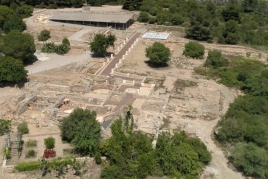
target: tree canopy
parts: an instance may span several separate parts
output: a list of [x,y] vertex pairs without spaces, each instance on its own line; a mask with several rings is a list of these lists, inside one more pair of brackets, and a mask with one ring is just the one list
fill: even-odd
[[40,33],[40,35],[38,35],[38,40],[40,41],[44,41],[48,40],[51,36],[50,35],[50,31],[48,30],[42,30]]
[[36,50],[35,48],[34,41],[33,37],[29,34],[25,33],[22,33],[17,30],[13,30],[6,35],[1,37],[2,39],[2,43],[0,43],[0,52],[1,52],[7,56],[13,57],[13,58],[22,60],[24,62],[31,58],[32,57]]
[[26,28],[26,24],[22,21],[20,17],[15,16],[14,18],[6,20],[3,26],[3,30],[6,34],[13,30],[17,30],[21,32],[25,30]]
[[208,52],[208,56],[205,63],[205,66],[213,66],[215,68],[226,66],[228,66],[229,62],[227,59],[223,58],[221,52],[216,50],[213,50]]
[[163,133],[159,134],[155,149],[152,145],[153,138],[150,137],[140,132],[133,132],[133,117],[130,111],[128,111],[127,115],[116,120],[115,120],[111,126],[112,133],[112,137],[102,142],[100,148],[101,153],[108,158],[108,165],[101,171],[101,179],[124,178],[145,178],[148,176],[161,176],[166,175],[172,178],[185,178],[183,177],[193,178],[202,172],[202,167],[210,162],[211,158],[211,154],[207,150],[206,146],[199,139],[188,137],[184,132],[171,134],[169,133]]
[[100,54],[104,56],[106,55],[108,47],[114,46],[114,41],[115,43],[116,39],[115,35],[110,34],[107,36],[103,34],[96,34],[93,40],[90,44],[90,50],[95,53]]
[[100,130],[100,124],[96,119],[96,113],[95,111],[85,110],[78,108],[71,113],[69,117],[64,118],[60,127],[62,139],[73,144],[78,152],[84,155],[90,154],[91,156],[95,155],[99,147],[101,137]]
[[205,50],[204,46],[198,43],[199,42],[194,42],[192,41],[190,42],[186,44],[185,43],[185,48],[183,52],[183,56],[184,54],[185,56],[194,58],[201,59],[203,58],[205,51],[203,50]]
[[210,21],[210,14],[205,10],[203,10],[199,9],[201,10],[192,11],[190,15],[190,25],[186,31],[186,34],[188,38],[190,38],[198,40],[207,40],[212,39]]
[[170,49],[163,44],[159,42],[154,42],[153,45],[147,48],[146,49],[146,57],[148,57],[150,62],[156,65],[159,65],[167,63],[170,59]]
[[22,79],[23,79],[27,76],[27,72],[24,68],[23,64],[21,60],[17,60],[11,57],[6,57],[0,56],[0,82],[6,82],[4,81],[13,82],[18,82]]

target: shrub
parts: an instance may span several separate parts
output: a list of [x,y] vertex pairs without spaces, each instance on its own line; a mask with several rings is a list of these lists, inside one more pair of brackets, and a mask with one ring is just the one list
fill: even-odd
[[209,51],[208,54],[207,61],[206,59],[205,66],[211,66],[215,68],[226,66],[228,66],[229,62],[227,59],[223,58],[221,52],[216,50],[212,50],[214,51]]
[[54,53],[55,51],[56,45],[53,43],[45,43],[42,48],[41,51],[47,53]]
[[59,54],[57,55],[62,55],[67,53],[69,50],[69,46],[65,44],[61,44],[55,47],[55,53]]
[[38,170],[40,167],[40,163],[38,161],[35,161],[31,162],[25,162],[19,163],[19,164],[15,166],[15,169],[19,171],[19,172],[24,171],[29,171]]
[[5,147],[4,147],[1,152],[2,152],[3,156],[8,159],[9,158],[11,157],[11,151]]
[[51,36],[50,35],[50,31],[48,30],[45,30],[41,31],[39,36],[38,37],[39,42],[40,41],[44,41],[48,40]]
[[149,16],[147,12],[143,11],[142,12],[141,11],[137,20],[140,22],[148,22],[149,18]]
[[43,158],[48,158],[46,159],[51,158],[52,158],[56,156],[56,151],[55,151],[52,149],[47,149],[44,151]]
[[50,9],[57,9],[57,4],[50,4],[45,8]]
[[55,146],[55,138],[51,137],[47,137],[49,138],[44,139],[44,143],[46,147],[46,149],[53,149]]
[[152,17],[150,18],[149,19],[149,24],[155,24],[157,20],[156,18]]
[[29,150],[26,155],[26,158],[34,158],[36,156],[36,152],[33,150]]
[[239,143],[235,145],[235,147],[232,152],[232,158],[235,166],[239,168],[247,175],[251,175],[257,178],[267,178],[268,174],[267,168],[268,166],[268,154],[266,150],[255,145],[256,144],[250,143],[246,144],[242,143]]
[[170,59],[170,49],[163,44],[159,42],[155,42],[153,45],[147,48],[146,49],[146,57],[148,57],[149,58],[151,63],[156,64],[163,64],[167,63]]
[[186,44],[185,43],[185,48],[183,52],[183,56],[184,54],[185,56],[199,59],[202,59],[205,52],[204,50],[205,50],[204,46],[196,42],[190,42]]
[[176,14],[172,15],[171,19],[171,23],[174,25],[179,25],[183,23],[184,21],[181,15],[179,14]]
[[70,47],[70,43],[68,39],[68,38],[65,37],[62,41],[62,45],[63,44],[67,46]]
[[7,120],[0,119],[0,135],[2,135],[9,131],[11,126],[11,121]]
[[28,124],[25,122],[21,123],[20,123],[17,128],[18,131],[22,133],[20,134],[28,134],[29,133]]
[[37,142],[38,141],[29,139],[26,144],[27,147],[33,147],[37,146]]

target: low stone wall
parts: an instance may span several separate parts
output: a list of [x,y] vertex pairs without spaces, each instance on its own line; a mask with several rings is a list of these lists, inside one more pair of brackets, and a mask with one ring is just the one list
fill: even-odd
[[70,87],[70,91],[72,92],[81,93],[85,93],[89,92],[89,87],[87,86],[78,85],[74,85]]
[[33,102],[36,101],[37,97],[38,96],[34,96],[31,98],[26,102],[20,105],[18,109],[17,114],[18,116],[25,112],[28,108],[28,104]]

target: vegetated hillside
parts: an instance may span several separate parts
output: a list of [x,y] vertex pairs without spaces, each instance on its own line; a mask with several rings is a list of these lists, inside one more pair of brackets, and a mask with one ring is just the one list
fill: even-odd
[[[219,81],[229,87],[235,87],[243,91],[245,95],[238,97],[230,106],[228,111],[219,123],[216,133],[216,137],[219,142],[223,144],[230,153],[229,159],[238,170],[242,171],[245,175],[264,179],[268,177],[268,128],[268,122],[267,118],[268,114],[268,70],[267,66],[258,61],[253,59],[243,58],[240,57],[234,60],[230,60],[226,64],[226,59],[223,58],[219,52],[211,52],[210,50],[205,66],[210,68],[196,68],[195,71],[200,74],[205,75],[211,78],[219,78]],[[212,57],[216,55],[217,58]]]
[[187,1],[185,0],[127,0],[123,1],[119,0],[115,1],[107,0],[106,3],[111,4],[118,4],[123,3],[123,8],[130,10],[140,10],[141,12],[138,21],[152,24],[175,25],[181,25],[186,27],[186,33],[188,38],[199,40],[205,40],[203,41],[231,44],[241,43],[250,45],[260,49],[266,49],[268,45],[268,34],[267,29],[268,15],[268,3],[265,1],[251,1],[247,0],[239,1],[234,0],[228,3],[221,1],[214,3],[210,1],[205,1],[203,2],[192,0]]

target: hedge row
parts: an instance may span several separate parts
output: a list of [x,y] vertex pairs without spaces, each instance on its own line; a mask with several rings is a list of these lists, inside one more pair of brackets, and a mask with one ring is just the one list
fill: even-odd
[[24,171],[31,171],[40,169],[40,162],[38,161],[34,161],[32,162],[25,162],[19,163],[19,164],[15,166],[15,169],[19,171],[19,172]]

